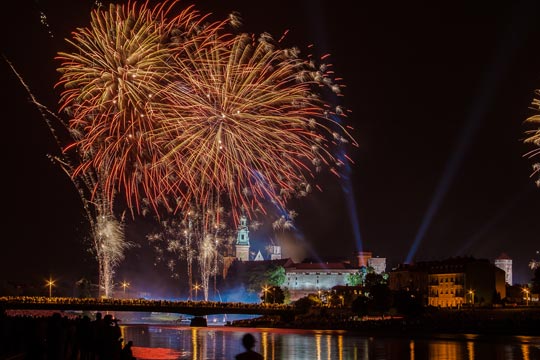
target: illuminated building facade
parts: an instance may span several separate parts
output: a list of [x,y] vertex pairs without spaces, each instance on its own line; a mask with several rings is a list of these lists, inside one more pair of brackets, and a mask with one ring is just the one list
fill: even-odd
[[496,266],[504,271],[505,271],[505,280],[507,284],[511,286],[513,285],[512,266],[512,260],[507,254],[503,253],[494,261],[495,266]]
[[430,266],[428,278],[429,288],[428,304],[432,306],[449,307],[458,307],[464,304],[476,304],[483,305],[492,304],[496,300],[495,295],[500,299],[506,297],[505,275],[504,271],[500,269],[485,259],[463,258],[456,258],[434,263]]
[[[466,301],[465,297],[467,293],[465,287],[465,273],[455,268],[455,272],[451,270],[440,273],[428,274],[429,291],[428,300],[430,306],[445,307],[461,307]],[[470,302],[473,303],[472,296]]]
[[285,267],[286,279],[283,287],[288,289],[292,301],[320,291],[327,291],[338,285],[347,285],[348,277],[351,274],[357,273],[358,269],[345,262],[327,263],[329,262],[308,262],[304,263],[293,263]]
[[419,262],[413,265],[401,265],[389,273],[389,286],[391,290],[401,290],[405,289],[417,291],[422,294],[425,304],[438,307],[459,307],[465,304],[487,305],[506,297],[505,272],[497,267],[486,259],[462,258],[452,258],[443,261]]

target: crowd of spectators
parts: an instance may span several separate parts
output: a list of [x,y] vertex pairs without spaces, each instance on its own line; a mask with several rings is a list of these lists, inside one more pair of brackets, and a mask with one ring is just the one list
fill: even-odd
[[275,303],[256,303],[234,302],[204,301],[206,300],[197,301],[187,300],[188,301],[166,300],[151,300],[142,298],[136,299],[104,298],[86,298],[64,297],[26,296],[0,296],[0,306],[12,303],[19,305],[32,305],[49,304],[62,306],[63,305],[78,305],[91,307],[95,305],[103,305],[108,306],[112,305],[127,306],[139,306],[151,308],[154,307],[172,308],[176,307],[181,308],[227,308],[232,309],[236,308],[249,309],[271,309],[292,310],[295,306]]
[[88,315],[78,316],[69,316],[56,312],[49,316],[24,314],[16,315],[3,312],[0,315],[0,358],[47,360],[51,359],[66,360],[76,359],[85,360],[115,360],[134,359],[131,350],[132,342],[128,341],[124,347],[118,320],[108,313],[104,316],[98,312],[92,320]]

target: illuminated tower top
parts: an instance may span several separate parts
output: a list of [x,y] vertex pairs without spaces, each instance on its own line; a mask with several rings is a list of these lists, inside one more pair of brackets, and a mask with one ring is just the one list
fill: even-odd
[[509,285],[513,285],[512,272],[512,260],[507,254],[503,253],[494,261],[495,266],[505,271],[505,280]]
[[238,228],[237,239],[235,246],[236,254],[236,258],[242,261],[250,261],[250,251],[249,232],[247,224],[247,218],[243,214],[240,218],[240,223]]
[[249,238],[249,232],[247,224],[247,219],[245,215],[240,216],[240,223],[238,229],[236,245],[244,245],[248,246],[250,245]]

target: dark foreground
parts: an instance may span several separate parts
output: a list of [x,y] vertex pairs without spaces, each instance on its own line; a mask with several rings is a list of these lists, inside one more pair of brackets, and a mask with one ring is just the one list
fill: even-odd
[[[514,309],[478,309],[450,310],[432,309],[415,318],[381,316],[359,319],[340,313],[321,312],[320,308],[286,323],[278,317],[265,316],[248,320],[235,321],[230,325],[245,327],[265,327],[307,329],[338,329],[382,336],[427,336],[446,333],[465,334],[517,335],[540,336],[540,308],[518,308]],[[109,315],[92,319],[88,316],[77,316],[55,313],[46,315],[40,314],[27,315],[27,313],[13,314],[1,313],[0,318],[0,359],[112,359],[125,359],[122,354],[123,340],[120,334],[118,321]]]

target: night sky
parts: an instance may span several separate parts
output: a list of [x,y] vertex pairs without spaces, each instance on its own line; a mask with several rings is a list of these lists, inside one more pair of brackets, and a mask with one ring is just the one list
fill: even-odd
[[[268,32],[278,39],[284,31],[289,30],[284,44],[303,48],[312,43],[319,54],[330,53],[335,72],[346,85],[341,103],[353,113],[348,119],[360,146],[349,151],[353,161],[348,179],[322,174],[319,181],[324,190],[290,204],[298,212],[296,232],[286,235],[251,232],[251,241],[256,244],[275,237],[286,241],[292,257],[320,255],[350,257],[359,247],[387,260],[387,270],[405,261],[440,260],[448,257],[469,255],[492,260],[504,252],[514,260],[514,283],[527,283],[533,275],[527,266],[540,248],[540,191],[530,177],[533,161],[523,156],[531,147],[523,144],[526,118],[534,113],[529,108],[535,89],[540,87],[540,5],[535,1],[475,2],[412,5],[402,2],[300,1],[259,2],[234,0],[220,1],[195,1],[196,8],[219,19],[233,11],[239,11],[244,21],[243,30],[256,33]],[[88,229],[79,198],[70,180],[46,156],[59,150],[45,122],[11,69],[1,60],[3,140],[3,249],[0,253],[0,280],[38,282],[49,276],[74,279],[95,274],[97,265],[84,242]],[[87,26],[93,1],[23,1],[3,3],[1,52],[14,64],[38,100],[54,111],[58,110],[57,63],[53,59],[57,52],[68,49],[64,40],[76,27]],[[152,254],[145,248],[145,235],[152,227],[151,219],[128,220],[127,239],[142,245],[129,251],[117,274],[122,278],[167,278],[153,264]],[[353,184],[351,191],[343,191],[348,182]]]

